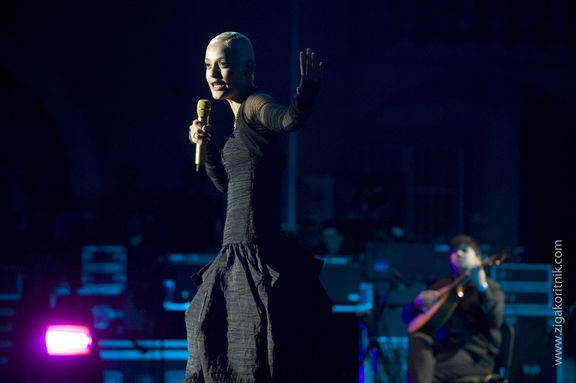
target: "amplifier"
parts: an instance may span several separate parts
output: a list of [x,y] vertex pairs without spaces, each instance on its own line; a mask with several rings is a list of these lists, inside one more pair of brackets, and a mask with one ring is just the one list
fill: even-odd
[[125,293],[126,282],[127,278],[126,267],[126,250],[124,246],[83,246],[82,251],[82,276],[81,274],[82,285],[77,290],[78,295],[91,296],[119,296]]
[[330,257],[324,258],[318,257],[325,262],[319,277],[328,295],[333,303],[332,312],[368,313],[373,307],[374,291],[372,283],[363,282],[363,266],[360,262],[354,261],[348,257]]
[[107,383],[141,382],[172,383],[178,383],[184,378],[186,363],[188,356],[186,339],[100,339],[98,343],[98,347],[103,378],[100,382]]
[[498,282],[504,293],[505,297],[505,315],[528,316],[551,316],[553,313],[551,309],[552,305],[552,265],[548,264],[530,264],[508,263],[490,269],[492,279]]
[[548,382],[552,383],[557,381],[557,369],[555,365],[554,332],[552,327],[550,318],[538,317],[521,316],[515,319],[515,340],[510,371],[510,383],[535,383]]
[[552,272],[552,265],[548,264],[534,264],[512,263],[504,263],[496,267],[491,269],[492,278],[500,282],[515,283],[521,284],[526,282],[548,284],[551,282]]

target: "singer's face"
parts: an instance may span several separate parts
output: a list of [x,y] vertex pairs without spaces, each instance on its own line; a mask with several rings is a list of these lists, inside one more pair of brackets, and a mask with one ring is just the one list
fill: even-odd
[[464,272],[469,268],[479,266],[481,262],[479,257],[474,249],[466,244],[461,244],[452,249],[450,253],[450,262],[454,272],[460,274]]
[[217,100],[221,100],[225,99],[231,101],[242,102],[244,96],[251,85],[251,78],[247,75],[245,62],[240,52],[236,49],[227,47],[222,43],[218,42],[209,45],[206,51],[205,61],[206,75],[206,80],[210,88],[213,98]]

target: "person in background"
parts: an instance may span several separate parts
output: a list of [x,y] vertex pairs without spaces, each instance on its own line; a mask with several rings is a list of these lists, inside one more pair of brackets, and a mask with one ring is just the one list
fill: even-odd
[[457,294],[461,295],[451,316],[438,328],[431,328],[425,325],[419,330],[412,333],[409,338],[408,383],[425,383],[449,381],[466,376],[482,376],[492,373],[497,353],[501,342],[500,326],[502,325],[504,308],[504,295],[498,284],[487,276],[481,262],[481,251],[477,241],[467,235],[458,235],[451,239],[449,257],[454,276],[435,282],[430,288],[419,293],[412,302],[404,306],[403,320],[408,323],[438,302],[439,296],[438,289],[449,284],[457,277],[463,274],[468,274]]

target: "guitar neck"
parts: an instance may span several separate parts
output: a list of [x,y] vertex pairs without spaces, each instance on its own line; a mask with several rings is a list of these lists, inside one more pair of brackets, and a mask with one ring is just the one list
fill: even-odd
[[445,295],[455,288],[464,281],[464,280],[468,275],[466,274],[462,274],[457,277],[449,284],[437,290],[439,296]]

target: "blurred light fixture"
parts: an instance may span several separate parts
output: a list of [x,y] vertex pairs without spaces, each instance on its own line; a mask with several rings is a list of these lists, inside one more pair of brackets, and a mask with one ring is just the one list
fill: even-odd
[[65,356],[84,355],[90,354],[92,345],[92,337],[90,329],[88,326],[73,325],[51,325],[47,328],[45,336],[46,348],[48,355],[54,356],[61,355]]

